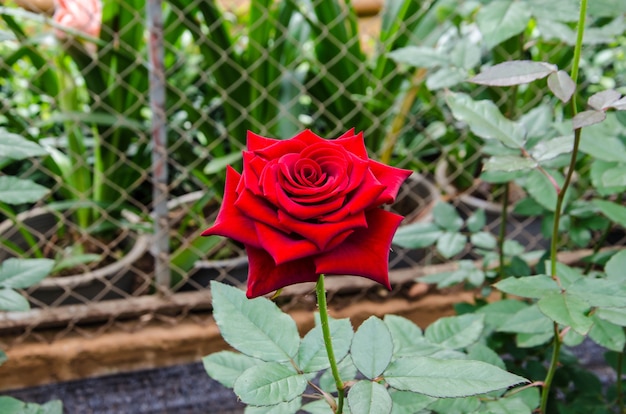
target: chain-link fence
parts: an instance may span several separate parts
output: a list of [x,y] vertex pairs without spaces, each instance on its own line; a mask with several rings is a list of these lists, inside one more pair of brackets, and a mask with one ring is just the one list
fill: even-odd
[[[369,2],[312,0],[254,1],[169,0],[165,2],[104,0],[102,10],[65,10],[72,18],[63,19],[60,10],[73,4],[66,0],[55,5],[23,0],[0,5],[0,135],[23,138],[35,147],[25,146],[23,157],[0,153],[0,172],[8,179],[0,184],[0,261],[13,257],[55,259],[54,274],[24,292],[33,307],[32,311],[0,314],[0,331],[17,333],[0,346],[7,347],[38,337],[39,329],[56,327],[55,339],[80,331],[83,323],[98,324],[100,333],[147,316],[174,322],[210,307],[209,280],[243,285],[247,273],[245,250],[235,242],[216,237],[198,237],[214,220],[221,200],[226,164],[241,170],[241,154],[248,129],[264,136],[287,138],[306,128],[331,139],[352,128],[363,132],[372,158],[417,172],[403,188],[395,209],[407,217],[406,223],[429,222],[434,204],[449,201],[465,219],[481,208],[487,212],[484,230],[498,235],[503,217],[507,217],[506,234],[528,251],[547,247],[541,217],[512,210],[518,201],[528,199],[524,186],[481,179],[481,170],[490,145],[452,115],[448,100],[451,94],[465,94],[475,100],[490,98],[507,118],[523,122],[531,135],[550,125],[555,114],[544,105],[552,101],[541,81],[517,88],[486,88],[465,81],[485,65],[516,59],[548,61],[567,71],[572,52],[570,33],[577,17],[573,0],[552,14],[542,2],[529,0],[519,29],[490,26],[482,12],[491,2],[425,1],[385,1],[380,10]],[[590,85],[611,81],[622,87],[626,78],[624,18],[597,9],[591,24],[597,30],[585,53],[584,79]],[[477,257],[469,242],[449,257],[431,245],[416,249],[394,247],[391,258],[393,296],[401,296],[423,266]],[[342,289],[335,296],[348,302],[381,293],[369,285],[336,284]],[[294,290],[281,299],[286,308],[302,305],[302,290]],[[573,239],[574,247],[587,247],[598,233],[592,231],[586,244]],[[503,199],[510,200],[508,214],[502,216]],[[613,243],[623,243],[622,235],[615,233]],[[77,2],[79,9],[91,2]]]

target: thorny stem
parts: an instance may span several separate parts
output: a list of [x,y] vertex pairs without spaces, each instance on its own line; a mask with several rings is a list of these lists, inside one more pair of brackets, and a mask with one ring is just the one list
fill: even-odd
[[317,300],[320,317],[320,321],[325,345],[332,372],[338,393],[338,399],[337,408],[334,414],[342,414],[345,390],[344,384],[340,376],[334,353],[330,331],[325,287],[324,286],[324,275],[320,274],[316,287]]
[[[551,276],[554,280],[558,280],[557,271],[557,245],[559,230],[559,224],[566,192],[569,186],[575,167],[581,136],[581,129],[579,128],[574,130],[574,143],[571,155],[570,162],[564,182],[560,189],[558,189],[550,252]],[[558,323],[554,321],[554,328],[553,351],[551,360],[542,390],[540,410],[540,413],[547,414],[547,405],[551,384],[558,365],[559,355],[562,340],[559,334]],[[577,85],[579,67],[587,8],[587,0],[581,0],[579,14],[577,29],[577,35],[571,71],[571,77],[575,85]],[[578,111],[577,106],[577,94],[575,90],[571,99],[572,111],[572,117],[576,116]]]

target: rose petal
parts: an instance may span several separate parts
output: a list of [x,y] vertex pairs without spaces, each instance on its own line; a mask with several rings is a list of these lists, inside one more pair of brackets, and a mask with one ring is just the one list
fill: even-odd
[[251,191],[244,189],[235,202],[235,207],[244,215],[253,222],[257,222],[264,223],[281,231],[285,232],[289,232],[289,229],[282,226],[279,219],[276,207],[272,205],[262,198],[254,195]]
[[370,168],[373,173],[381,184],[385,186],[385,190],[380,195],[375,204],[379,205],[384,204],[393,203],[403,182],[412,174],[412,171],[389,166],[370,159]]
[[281,141],[276,139],[264,137],[254,133],[250,131],[247,131],[246,144],[248,151],[256,151],[265,148],[274,144]]
[[360,228],[367,227],[366,215],[362,212],[346,217],[342,220],[337,222],[323,223],[319,223],[299,220],[293,217],[289,214],[279,210],[278,217],[281,223],[282,227],[287,228],[298,234],[304,238],[311,241],[322,251],[328,248],[329,243],[344,233]]
[[335,142],[342,145],[347,151],[355,155],[364,160],[368,160],[369,158],[366,146],[365,145],[362,132],[358,133],[358,134],[350,136],[343,136],[334,141]]
[[252,298],[264,295],[289,285],[306,282],[316,282],[318,278],[313,261],[309,258],[287,262],[277,266],[270,255],[264,251],[250,246],[246,246],[246,250],[249,258],[249,268],[247,288],[247,297]]
[[235,205],[238,197],[236,191],[241,175],[228,165],[226,172],[226,176],[224,196],[223,201],[214,225],[202,232],[201,236],[218,235],[228,237],[248,245],[259,247],[260,245],[254,225],[254,221],[244,214]]
[[374,209],[367,212],[368,228],[357,230],[342,243],[333,249],[319,255],[314,258],[317,273],[332,275],[352,275],[365,277],[382,284],[389,289],[391,288],[388,275],[388,260],[392,238],[403,217],[380,209]]
[[312,241],[307,240],[296,234],[287,234],[276,229],[275,226],[270,226],[256,221],[255,226],[260,244],[260,248],[264,249],[273,259],[276,264],[282,264],[294,260],[303,258],[309,256],[318,254],[320,251]]

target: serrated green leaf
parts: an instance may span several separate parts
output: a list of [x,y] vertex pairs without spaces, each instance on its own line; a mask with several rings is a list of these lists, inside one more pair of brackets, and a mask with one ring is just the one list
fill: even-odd
[[570,327],[581,335],[587,335],[593,324],[593,320],[587,314],[591,308],[587,302],[577,296],[567,294],[567,293],[556,292],[543,296],[536,304],[544,314],[557,323]]
[[601,319],[626,328],[626,307],[604,307],[596,310],[595,316]]
[[467,237],[461,233],[453,232],[444,232],[437,241],[436,247],[438,252],[445,258],[450,258],[455,255],[461,252],[464,248],[467,242]]
[[478,232],[470,236],[470,243],[476,247],[483,249],[492,250],[496,248],[497,244],[497,240],[493,234],[486,232]]
[[518,398],[502,398],[500,399],[486,402],[482,408],[475,414],[531,414],[534,410],[527,406],[524,401]]
[[[257,406],[247,405],[244,411],[244,414],[293,414],[298,412],[302,406],[302,399],[303,398],[299,397],[291,401],[280,403],[275,405],[267,406]],[[327,403],[323,401],[326,405],[328,407]]]
[[395,315],[385,315],[384,321],[392,337],[393,343],[393,353],[395,357],[410,356],[426,356],[434,353],[441,349],[441,347],[431,343],[424,338],[421,329],[413,322],[405,318]]
[[506,320],[503,320],[501,324],[497,327],[497,331],[531,335],[538,334],[552,334],[553,323],[548,317],[543,314],[536,304],[533,304],[522,309],[515,313]]
[[20,160],[31,157],[47,155],[47,151],[37,143],[28,140],[18,135],[0,129],[0,154],[5,158],[16,160]]
[[574,140],[574,136],[561,136],[542,141],[533,147],[530,151],[531,156],[537,161],[542,162],[553,159],[562,154],[569,153],[572,151]]
[[347,400],[352,413],[374,414],[384,414],[391,413],[392,407],[392,400],[386,388],[382,385],[376,382],[368,381],[359,381],[349,389]]
[[589,333],[589,337],[595,342],[603,347],[616,352],[622,352],[626,343],[626,335],[622,326],[617,325],[595,316],[594,314],[593,319],[594,323]]
[[621,250],[610,258],[606,264],[604,269],[608,279],[611,280],[626,281],[626,250]]
[[[321,326],[318,321],[316,326],[306,334],[302,341],[298,352],[297,363],[299,369],[306,373],[315,372],[329,368],[330,364],[325,345]],[[353,326],[348,318],[338,320],[329,318],[329,326],[332,339],[335,358],[340,361],[346,356],[349,351],[353,336]]]
[[561,70],[551,73],[548,77],[547,84],[549,88],[557,98],[564,102],[568,102],[575,91],[576,85],[567,72]]
[[572,120],[573,129],[578,129],[600,123],[606,119],[606,112],[599,110],[588,110],[577,113]]
[[407,46],[395,50],[389,53],[388,57],[398,63],[406,64],[411,66],[425,68],[432,68],[440,66],[446,66],[450,64],[450,60],[449,56],[429,47],[423,46]]
[[[339,375],[343,382],[351,381],[355,379],[357,375],[357,370],[353,363],[351,358],[345,358],[338,363]],[[326,392],[331,393],[337,392],[335,380],[331,369],[328,369],[322,373],[319,382],[320,388]]]
[[234,384],[234,391],[243,403],[258,406],[265,406],[278,404],[284,402],[292,401],[303,393],[307,385],[307,381],[304,375],[298,373],[291,367],[275,362],[266,362],[262,364],[253,366],[242,373],[237,379]]
[[420,412],[434,402],[435,398],[420,394],[404,391],[399,391],[391,389],[390,392],[393,404],[391,414],[414,414]]
[[5,361],[6,363],[7,358],[6,354],[0,348],[0,365],[2,365]]
[[480,231],[485,227],[486,223],[486,214],[484,209],[477,209],[474,213],[470,215],[466,222],[467,229],[472,233],[476,233]]
[[63,405],[62,401],[58,400],[53,400],[45,403],[39,406],[39,410],[36,414],[63,414]]
[[9,258],[0,263],[0,287],[15,288],[27,288],[34,285],[42,280],[51,273],[55,263],[52,259],[29,259]]
[[274,303],[263,297],[248,300],[242,290],[216,281],[211,281],[211,288],[213,303],[213,314],[224,340],[236,349],[247,355],[267,361],[288,361],[296,356],[300,343],[300,339],[296,324],[290,316],[282,312]]
[[454,398],[446,398],[438,399],[431,404],[428,408],[430,411],[438,413],[474,413],[481,406],[481,401],[479,397],[470,396],[472,397]]
[[470,80],[471,82],[484,85],[495,86],[510,86],[524,84],[546,77],[551,74],[557,72],[558,68],[554,65],[544,62],[523,60],[521,61],[510,61],[499,63],[484,70]]
[[595,279],[583,277],[565,288],[569,295],[574,295],[583,300],[591,306],[598,307],[626,307],[626,285],[620,280]]
[[505,118],[494,103],[488,100],[474,101],[470,96],[461,93],[447,94],[446,101],[451,110],[455,118],[468,124],[473,133],[485,139],[496,139],[500,141],[509,148],[522,148],[525,140],[525,132],[522,125],[511,121]]
[[438,202],[434,207],[432,212],[435,223],[441,228],[450,231],[457,231],[461,229],[463,225],[463,221],[455,207],[450,204],[442,202]]
[[32,181],[11,176],[0,176],[0,202],[13,205],[36,202],[43,198],[49,191],[47,188]]
[[426,357],[404,357],[396,360],[390,364],[384,375],[386,381],[391,387],[403,391],[410,391],[440,398],[449,398],[470,396],[507,388],[519,384],[529,382],[525,379],[510,373],[492,365],[480,361],[458,360],[442,360]]
[[383,321],[377,317],[372,316],[363,322],[354,335],[350,352],[354,364],[357,368],[366,378],[373,379],[379,376],[386,368],[391,361],[393,350],[393,343],[391,334]]
[[506,155],[500,155],[488,158],[483,167],[484,171],[500,171],[507,172],[533,170],[538,164],[535,160],[518,156]]
[[503,299],[488,304],[476,310],[476,313],[485,315],[485,326],[490,329],[495,329],[510,319],[510,317],[528,306],[527,304],[521,301],[512,299]]
[[261,364],[262,361],[243,354],[237,353],[230,351],[222,351],[205,356],[202,359],[203,367],[209,376],[226,387],[233,388],[235,381],[244,371],[253,366]]
[[433,245],[444,232],[435,224],[426,222],[417,222],[406,225],[400,226],[393,238],[393,244],[406,248],[413,249],[427,247]]
[[[534,170],[529,173],[525,182],[524,187],[529,194],[542,206],[548,210],[553,212],[556,208],[557,192],[555,185],[546,175],[536,170]],[[554,174],[553,177],[559,185],[561,180],[557,179]]]
[[465,315],[446,317],[440,318],[430,325],[428,327],[424,333],[425,338],[433,343],[449,349],[459,349],[464,348],[474,343],[479,339],[484,327],[484,316],[477,314],[465,314]]
[[624,206],[610,201],[598,199],[594,199],[591,203],[595,206],[608,218],[623,227],[626,227],[626,207]]
[[29,303],[21,294],[14,290],[9,288],[0,288],[0,311],[27,311],[30,307]]
[[501,291],[510,294],[522,297],[533,298],[540,298],[544,296],[561,290],[555,280],[546,275],[536,275],[534,276],[528,276],[517,278],[507,278],[496,283],[494,286]]
[[480,361],[485,362],[498,367],[504,370],[507,369],[503,361],[497,353],[492,349],[485,345],[481,343],[475,343],[468,348],[468,358],[471,360],[476,360]]
[[553,331],[549,331],[541,333],[518,333],[516,336],[516,345],[520,348],[533,348],[539,346],[544,345],[550,342],[554,336]]

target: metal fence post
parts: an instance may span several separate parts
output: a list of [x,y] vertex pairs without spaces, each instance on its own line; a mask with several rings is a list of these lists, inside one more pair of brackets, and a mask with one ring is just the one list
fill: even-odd
[[168,197],[168,160],[166,136],[165,90],[163,31],[162,0],[147,0],[146,5],[148,34],[149,74],[149,94],[151,113],[152,167],[153,181],[154,241],[152,249],[155,259],[155,281],[159,291],[166,294],[169,290],[171,279],[169,263],[169,227],[167,201]]

